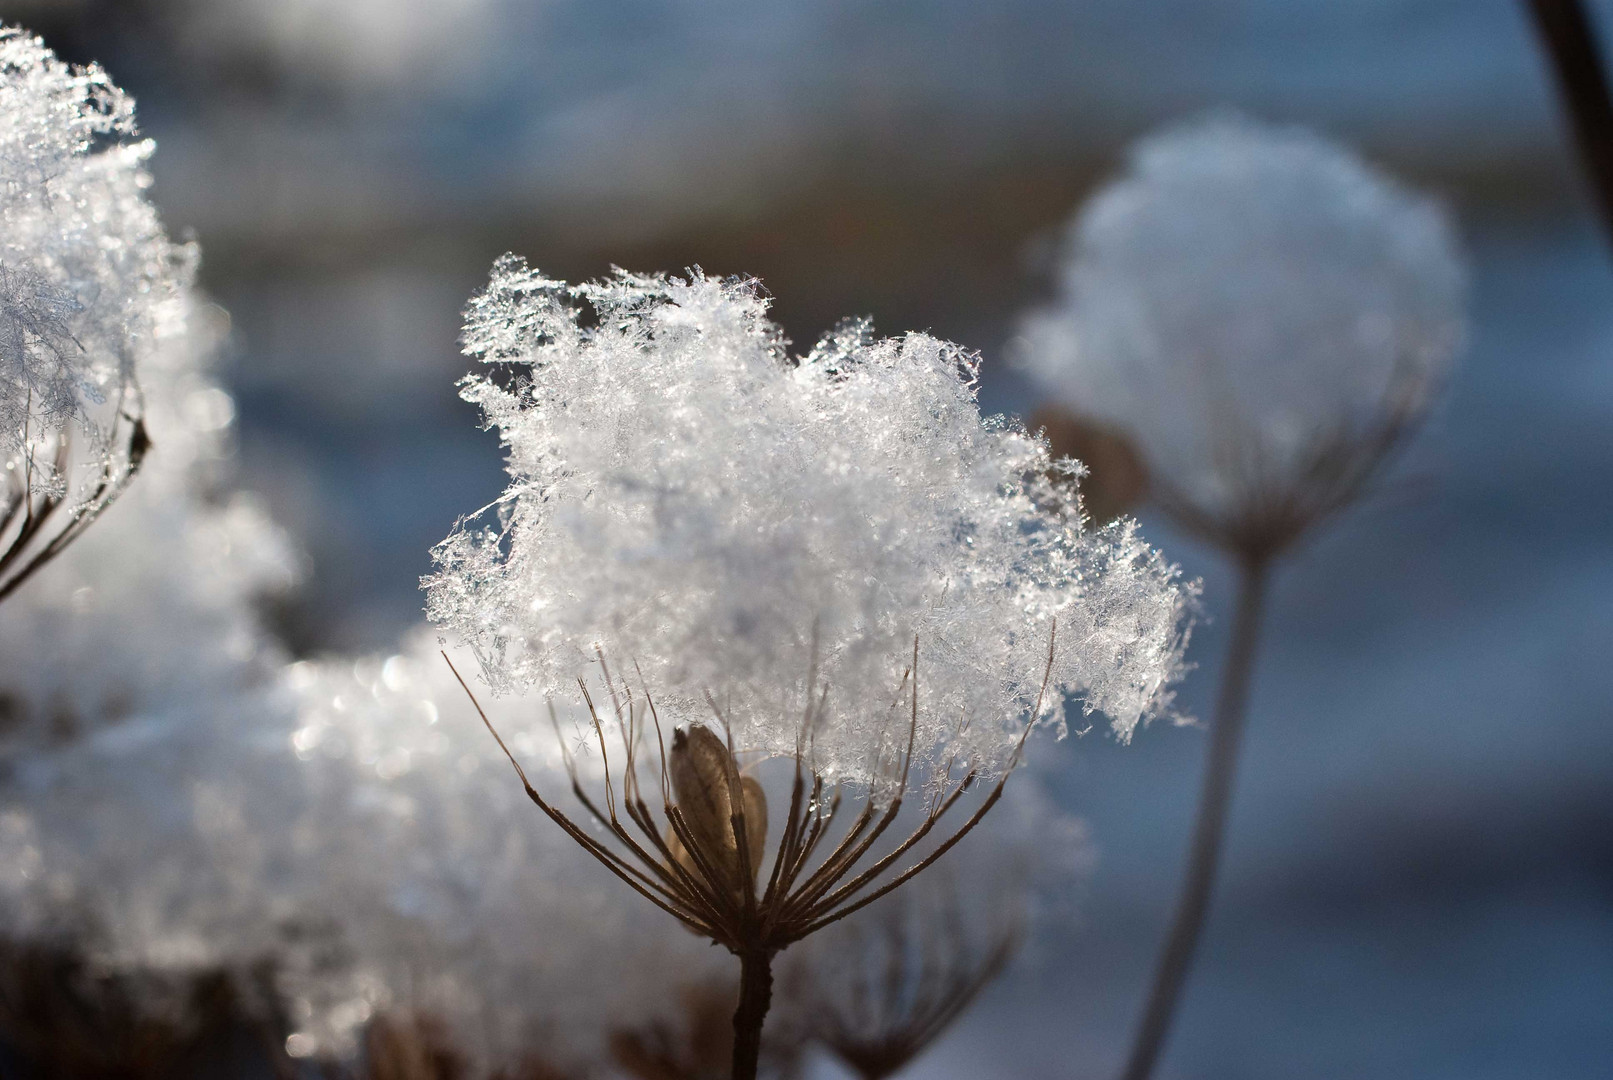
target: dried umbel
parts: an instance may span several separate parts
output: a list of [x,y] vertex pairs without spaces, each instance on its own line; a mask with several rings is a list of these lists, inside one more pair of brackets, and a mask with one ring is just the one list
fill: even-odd
[[195,252],[169,243],[144,191],[151,181],[143,165],[153,146],[135,139],[132,102],[97,68],[74,69],[60,62],[38,40],[12,28],[0,28],[0,452],[7,472],[0,484],[0,599],[73,542],[126,487],[150,447],[136,375],[144,359],[180,331]]
[[[272,864],[282,871],[261,884],[278,910],[291,910],[321,930],[306,946],[284,951],[280,984],[297,1016],[297,1050],[317,1060],[360,1063],[370,1016],[425,1018],[462,1059],[468,1078],[519,1077],[537,1059],[578,1077],[608,1058],[610,1037],[617,1029],[647,1030],[678,1016],[678,986],[730,974],[730,959],[647,906],[561,831],[539,821],[498,746],[476,720],[431,631],[422,627],[396,655],[300,662],[287,670],[282,689],[293,712],[276,748],[289,770],[282,787],[241,796],[255,817],[238,827],[247,833],[266,808],[289,802],[294,822],[276,831]],[[487,702],[489,717],[521,757],[535,788],[562,791],[571,783],[562,742],[538,703],[507,697]],[[598,753],[573,763],[590,786],[602,773]],[[451,653],[461,668],[475,660],[460,649]]]
[[1446,210],[1319,136],[1223,113],[1147,137],[1132,151],[1127,173],[1095,195],[1072,225],[1057,301],[1025,320],[1025,361],[1079,423],[1112,426],[1138,449],[1149,473],[1149,496],[1181,525],[1235,560],[1241,585],[1206,760],[1206,774],[1184,888],[1123,1077],[1147,1080],[1157,1059],[1208,908],[1221,847],[1271,565],[1324,522],[1362,497],[1427,414],[1463,338],[1464,268]]
[[1021,944],[1024,923],[1013,919],[972,927],[962,911],[949,906],[918,903],[901,893],[888,906],[871,909],[858,923],[849,925],[832,947],[812,949],[810,966],[800,981],[805,1025],[812,1038],[827,1047],[863,1080],[882,1080],[901,1071],[933,1045],[1004,970]]
[[1033,772],[1015,781],[1001,804],[949,858],[887,899],[821,932],[784,957],[779,978],[783,1027],[830,1050],[859,1076],[872,1080],[901,1072],[943,1037],[986,987],[1002,974],[1024,942],[1050,917],[1064,917],[1093,858],[1084,823],[1059,810]]
[[[599,667],[612,707],[602,718],[585,683],[578,682],[603,768],[603,798],[589,794],[568,754],[573,793],[605,840],[538,791],[478,703],[478,713],[514,767],[530,799],[574,840],[634,890],[696,933],[728,949],[742,962],[739,1000],[733,1021],[732,1077],[755,1077],[760,1057],[762,1023],[771,1005],[773,957],[781,950],[843,919],[893,891],[937,861],[974,828],[1000,799],[1018,753],[972,809],[945,833],[937,829],[980,778],[976,769],[956,773],[950,765],[931,778],[915,823],[894,843],[879,844],[899,819],[908,792],[919,709],[918,643],[887,710],[906,704],[906,745],[892,747],[880,766],[884,782],[873,784],[850,822],[839,829],[844,792],[812,768],[810,738],[818,719],[811,710],[801,719],[782,833],[768,860],[765,794],[756,779],[741,774],[732,742],[732,727],[715,700],[709,700],[716,728],[698,724],[674,731],[669,751],[655,702],[644,689],[613,678],[602,654]],[[645,771],[659,802],[659,820],[646,796]],[[619,755],[612,766],[607,726],[619,737]],[[814,708],[821,708],[830,688],[822,684]],[[1050,672],[1057,637],[1050,641],[1047,664]]]

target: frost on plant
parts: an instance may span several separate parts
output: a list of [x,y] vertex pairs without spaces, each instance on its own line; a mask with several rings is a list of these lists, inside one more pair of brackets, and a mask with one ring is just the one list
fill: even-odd
[[1185,586],[1128,522],[1088,533],[1053,489],[1045,445],[1006,420],[981,418],[975,399],[976,355],[921,333],[879,340],[864,321],[846,321],[803,356],[790,353],[756,281],[631,275],[575,286],[549,279],[507,256],[467,312],[464,349],[495,369],[464,384],[508,449],[509,488],[497,504],[465,522],[434,551],[440,571],[426,581],[431,618],[467,636],[494,687],[575,696],[577,678],[597,675],[600,654],[649,691],[674,722],[711,718],[714,704],[732,726],[735,746],[761,756],[793,756],[804,741],[816,772],[832,779],[874,783],[908,735],[903,679],[918,641],[918,755],[991,774],[1005,766],[1036,702],[1058,623],[1044,716],[1060,717],[1065,693],[1108,715],[1123,738],[1145,717],[1168,709],[1181,658]]
[[194,251],[169,242],[145,193],[150,180],[144,165],[153,145],[136,139],[132,102],[96,67],[76,69],[61,63],[36,39],[12,28],[0,28],[0,454],[6,458],[6,491],[0,507],[0,595],[5,595],[38,564],[58,552],[122,490],[148,446],[137,374],[150,356],[183,331],[184,294],[194,267]]
[[1143,453],[1157,498],[1196,529],[1237,546],[1283,544],[1309,523],[1349,501],[1430,403],[1462,338],[1464,274],[1451,224],[1442,208],[1314,134],[1220,114],[1148,137],[1133,150],[1126,174],[1095,196],[1071,226],[1058,301],[1024,323],[1024,359],[1065,407],[1130,434]]

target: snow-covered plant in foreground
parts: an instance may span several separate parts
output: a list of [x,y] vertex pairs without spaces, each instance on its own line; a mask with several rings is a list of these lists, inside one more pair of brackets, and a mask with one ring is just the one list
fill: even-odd
[[1267,126],[1235,115],[1219,114],[1144,138],[1131,154],[1128,171],[1091,200],[1072,224],[1056,302],[1025,321],[1025,362],[1065,407],[1129,434],[1148,466],[1155,498],[1190,527],[1227,548],[1272,551],[1289,544],[1308,526],[1351,501],[1426,409],[1462,339],[1464,273],[1451,225],[1441,206],[1408,190],[1343,148],[1300,129]]
[[[1127,522],[1086,533],[1043,443],[1005,420],[982,420],[975,399],[975,356],[924,334],[876,340],[865,322],[847,322],[803,356],[792,356],[755,281],[618,274],[603,283],[568,286],[506,256],[468,312],[464,348],[499,369],[465,384],[509,449],[510,489],[436,549],[439,572],[427,580],[430,615],[470,640],[494,689],[529,688],[584,705],[602,764],[615,755],[597,802],[573,785],[594,825],[580,824],[521,772],[529,797],[564,831],[645,898],[741,959],[732,1076],[755,1077],[775,953],[886,895],[945,854],[998,800],[1034,723],[1061,716],[1067,696],[1108,714],[1121,738],[1167,706],[1181,662],[1188,590]],[[794,775],[787,799],[768,797],[745,759],[788,758]],[[925,808],[904,840],[878,848],[912,785],[923,784]],[[983,777],[996,779],[950,834],[935,827]],[[845,782],[867,794],[842,833],[836,819]],[[778,839],[767,859],[770,814]]]
[[149,446],[137,376],[145,362],[183,332],[184,292],[195,265],[193,250],[170,244],[144,191],[151,181],[144,166],[153,144],[135,139],[133,104],[97,67],[70,69],[34,38],[14,28],[0,28],[0,450],[7,472],[0,504],[0,598],[66,546],[122,491]]

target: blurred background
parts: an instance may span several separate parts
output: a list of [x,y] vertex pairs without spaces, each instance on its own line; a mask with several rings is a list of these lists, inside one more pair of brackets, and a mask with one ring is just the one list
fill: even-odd
[[[1132,139],[1160,123],[1224,104],[1318,128],[1454,205],[1474,268],[1471,341],[1443,405],[1383,490],[1284,566],[1260,664],[1227,861],[1208,933],[1159,1075],[1184,1078],[1584,1078],[1613,1076],[1613,387],[1613,259],[1578,178],[1547,70],[1520,5],[1502,0],[1044,0],[585,2],[574,0],[0,0],[0,20],[30,27],[67,60],[99,60],[138,99],[143,129],[158,140],[155,197],[171,229],[202,241],[202,284],[232,318],[227,376],[236,399],[242,486],[260,493],[309,558],[309,583],[274,616],[297,653],[387,649],[420,618],[429,547],[504,488],[499,448],[457,396],[459,309],[505,250],[571,280],[624,268],[757,274],[776,297],[775,315],[801,349],[843,315],[870,314],[885,333],[922,328],[981,350],[984,408],[1025,415],[1036,403],[1031,384],[1004,361],[1017,314],[1046,297],[1057,232]],[[1038,940],[1028,969],[1003,982],[911,1076],[1108,1077],[1118,1068],[1175,895],[1199,777],[1203,731],[1155,727],[1124,748],[1097,732],[1040,754],[1069,808],[1088,818],[1101,858],[1076,922]],[[1204,583],[1208,623],[1196,633],[1186,705],[1205,714],[1218,670],[1231,583],[1218,559],[1145,514],[1147,534]],[[1613,28],[1613,2],[1591,10]]]

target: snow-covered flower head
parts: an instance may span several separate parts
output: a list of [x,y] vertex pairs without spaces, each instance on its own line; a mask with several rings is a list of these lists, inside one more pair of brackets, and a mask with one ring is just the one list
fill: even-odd
[[836,780],[873,782],[909,726],[899,701],[918,641],[918,753],[991,773],[1004,767],[1040,698],[1043,716],[1060,714],[1066,693],[1109,715],[1122,738],[1142,719],[1167,709],[1181,660],[1187,588],[1127,522],[1087,534],[1050,487],[1046,446],[1009,422],[981,418],[975,399],[975,355],[923,334],[876,340],[865,322],[847,322],[803,356],[791,355],[756,281],[629,275],[571,287],[504,257],[466,315],[465,352],[499,367],[493,376],[468,378],[464,396],[480,405],[507,445],[511,485],[492,513],[471,519],[434,551],[440,571],[427,580],[429,614],[472,642],[494,687],[573,693],[576,679],[596,672],[599,652],[639,680],[675,722],[710,718],[718,705],[740,750],[789,757],[808,744],[814,771]]
[[0,28],[0,454],[9,460],[3,542],[12,548],[0,568],[5,592],[51,544],[58,547],[116,496],[142,458],[147,442],[136,375],[145,360],[184,330],[185,292],[194,269],[194,251],[170,243],[145,193],[151,179],[144,168],[153,144],[135,139],[133,104],[97,67],[78,69],[62,64],[40,41],[14,28]]
[[1146,137],[1133,150],[1126,173],[1094,197],[1073,222],[1055,304],[1025,320],[1025,361],[1065,407],[1130,433],[1147,463],[1155,496],[1192,527],[1239,550],[1282,547],[1307,526],[1353,499],[1389,451],[1425,411],[1463,337],[1464,270],[1449,218],[1437,202],[1413,193],[1339,146],[1301,129],[1267,126],[1233,114],[1218,114]]

